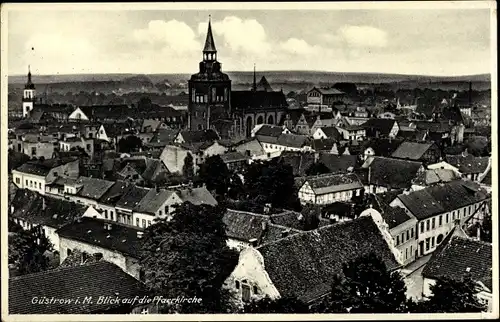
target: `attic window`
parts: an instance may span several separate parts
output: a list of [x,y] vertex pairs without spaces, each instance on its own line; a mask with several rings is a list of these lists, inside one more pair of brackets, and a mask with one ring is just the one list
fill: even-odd
[[469,267],[467,267],[466,270],[466,272],[470,272],[471,268]]

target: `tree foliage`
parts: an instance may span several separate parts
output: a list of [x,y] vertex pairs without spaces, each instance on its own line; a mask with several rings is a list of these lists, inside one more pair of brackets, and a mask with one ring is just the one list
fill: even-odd
[[122,138],[118,141],[118,150],[119,152],[128,153],[136,151],[139,151],[142,147],[142,142],[140,138],[136,136],[132,135]]
[[303,230],[307,231],[316,229],[319,227],[320,219],[320,215],[321,209],[317,205],[311,204],[306,204],[303,208],[301,212],[302,216],[303,228]]
[[326,174],[331,172],[329,168],[323,163],[321,162],[316,162],[318,163],[313,163],[305,172],[307,176],[311,176],[315,175]]
[[247,191],[248,197],[254,200],[258,199],[264,203],[270,203],[274,208],[278,208],[300,210],[301,206],[298,197],[298,191],[296,190],[292,167],[279,160],[272,160],[265,162],[255,162],[250,165],[244,175],[245,179],[245,190]]
[[200,179],[206,184],[207,189],[211,191],[215,190],[217,195],[224,195],[227,193],[230,182],[230,173],[226,165],[218,154],[207,158],[200,168],[199,175]]
[[193,156],[189,153],[187,153],[186,157],[185,157],[183,166],[182,171],[183,174],[186,178],[191,179],[194,177],[194,169]]
[[475,283],[468,274],[462,280],[458,280],[447,278],[443,278],[437,281],[436,284],[430,287],[432,294],[428,300],[420,304],[420,311],[428,313],[471,313],[484,311],[485,307],[479,303],[477,296],[476,296],[478,292],[476,283]]
[[198,304],[192,304],[182,303],[161,305],[160,311],[164,313],[224,313],[229,302],[229,295],[223,284],[236,265],[237,261],[237,254],[226,246],[226,238],[225,228],[222,220],[225,209],[206,205],[197,206],[187,202],[178,206],[174,212],[172,220],[168,221],[164,219],[160,220],[146,229],[141,249],[141,265],[145,271],[146,283],[153,295],[161,295],[167,298],[174,298],[178,296],[202,298],[202,302]]
[[304,313],[309,313],[308,306],[303,302],[294,297],[283,297],[276,299],[272,299],[268,297],[261,298],[262,299],[245,304],[244,309],[244,313],[263,314],[272,314],[279,313],[283,314]]
[[47,238],[36,228],[29,230],[25,230],[19,229],[20,226],[12,222],[9,222],[9,230],[10,228],[8,248],[9,248],[8,259],[9,264],[13,264],[15,269],[19,275],[41,272],[50,268],[50,259],[45,255],[46,251],[52,251],[53,246]]
[[384,263],[374,254],[365,255],[349,263],[343,265],[343,277],[337,276],[333,283],[332,290],[330,297],[326,299],[321,308],[322,312],[335,313],[394,313],[407,311],[406,287],[403,279],[399,273],[395,272],[389,272]]

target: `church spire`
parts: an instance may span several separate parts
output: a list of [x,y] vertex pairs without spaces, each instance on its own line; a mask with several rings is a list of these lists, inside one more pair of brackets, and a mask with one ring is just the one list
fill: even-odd
[[30,65],[28,65],[28,84],[31,84],[32,83],[31,76]]
[[253,78],[253,81],[252,90],[255,91],[257,90],[256,75],[256,66],[254,62]]
[[208,30],[207,33],[205,44],[203,51],[205,61],[206,60],[216,60],[216,55],[217,49],[216,51],[215,43],[213,37],[211,25],[211,17],[209,16]]
[[27,82],[25,86],[25,89],[34,89],[34,85],[32,81],[32,77],[30,67],[30,65],[28,65],[28,78]]

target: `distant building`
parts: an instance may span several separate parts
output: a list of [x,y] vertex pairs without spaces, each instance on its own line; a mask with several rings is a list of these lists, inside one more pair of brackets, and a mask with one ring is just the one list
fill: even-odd
[[356,174],[326,174],[308,177],[306,179],[300,188],[298,195],[302,204],[311,203],[321,205],[330,204],[337,201],[347,201],[356,196],[361,196],[363,188],[363,185]]
[[332,108],[333,104],[344,99],[345,93],[334,88],[320,88],[314,87],[307,92],[307,102],[308,106],[310,105],[314,106],[318,106],[322,108]]
[[410,160],[411,161],[419,161],[428,164],[434,163],[438,161],[441,157],[441,151],[438,146],[434,143],[419,143],[415,142],[405,141],[399,145],[397,149],[392,153],[391,157],[393,158]]

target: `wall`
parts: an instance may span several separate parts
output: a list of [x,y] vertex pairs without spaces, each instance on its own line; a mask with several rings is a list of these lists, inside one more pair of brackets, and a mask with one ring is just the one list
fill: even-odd
[[299,190],[298,196],[302,204],[308,203],[321,204],[329,204],[333,203],[337,201],[347,201],[351,200],[354,195],[358,196],[361,192],[361,188],[342,191],[319,195],[316,195],[312,188],[310,186],[308,182],[305,182]]
[[[399,251],[401,255],[402,264],[406,265],[416,260],[416,251],[418,250],[417,231],[417,220],[413,218],[389,230],[392,237],[393,235],[394,244]],[[410,233],[413,228],[413,235]],[[398,237],[400,244],[397,243]]]
[[27,189],[38,192],[41,194],[45,194],[46,177],[25,173],[19,172],[13,169],[12,174],[12,180],[16,186],[22,189]]
[[100,247],[60,236],[59,248],[60,258],[60,264],[66,259],[67,255],[67,248],[72,250],[77,249],[83,252],[86,252],[90,254],[101,253],[103,255],[102,259],[109,262],[113,263],[135,278],[139,279],[139,267],[136,260],[130,257],[123,254]]
[[389,137],[394,138],[396,137],[399,131],[399,126],[397,122],[394,122],[394,124],[389,134]]
[[[50,142],[26,142],[26,141],[22,143],[23,147],[23,153],[29,156],[34,156],[38,158],[42,157],[42,156],[46,159],[51,159],[54,152],[54,144]],[[32,148],[36,148],[35,154],[32,154]]]
[[327,137],[325,133],[320,129],[320,128],[316,130],[313,134],[313,138],[316,139],[326,139]]
[[[188,151],[180,147],[175,146],[171,145],[166,145],[160,157],[160,159],[171,173],[178,173],[182,174],[182,170],[184,163],[184,161],[187,155]],[[193,155],[193,163],[195,163],[195,159]]]
[[[241,251],[238,263],[234,270],[225,282],[225,287],[229,288],[235,295],[237,300],[241,301],[242,297],[242,283],[247,283],[250,287],[251,299],[261,299],[267,295],[272,299],[279,298],[280,294],[269,277],[265,269],[263,258],[259,251],[251,247],[249,247]],[[258,292],[256,295],[253,291],[254,286],[256,286]],[[239,289],[236,285],[236,282],[239,282]]]

